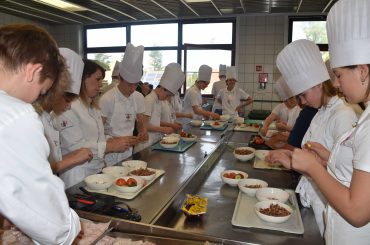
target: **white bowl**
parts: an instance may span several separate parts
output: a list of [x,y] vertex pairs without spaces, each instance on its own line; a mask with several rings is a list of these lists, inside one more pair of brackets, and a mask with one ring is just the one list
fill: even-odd
[[239,124],[243,124],[244,122],[244,118],[243,117],[239,117],[239,116],[235,118],[235,123]]
[[[254,197],[256,192],[259,188],[263,188],[268,186],[268,183],[262,180],[256,179],[251,179],[247,178],[249,179],[244,179],[239,181],[238,184],[238,186],[241,191],[249,196],[253,196]],[[260,187],[257,187],[257,185],[260,185]]]
[[110,175],[106,174],[95,174],[93,175],[87,176],[84,180],[84,181],[89,189],[94,190],[103,190],[108,188],[112,185],[114,181],[114,177]]
[[210,124],[214,122],[213,120],[205,120],[204,123],[204,125],[208,126],[212,125]]
[[[248,178],[248,174],[244,172],[237,170],[226,170],[222,172],[221,173],[221,177],[222,181],[229,185],[234,187],[238,185],[238,183],[240,180]],[[229,174],[232,173],[238,174],[243,176],[243,178],[237,179],[239,178],[234,178],[226,177],[225,174]]]
[[220,121],[226,122],[227,121],[230,119],[230,115],[220,115]]
[[[251,159],[255,156],[255,151],[257,151],[253,148],[249,147],[239,147],[235,148],[233,153],[235,157],[236,158],[240,160],[241,161],[247,161]],[[235,152],[239,150],[247,150],[251,152],[250,154],[239,154]]]
[[192,137],[181,137],[181,139],[185,142],[192,142],[197,140],[197,136],[195,135],[190,136]]
[[[287,221],[291,216],[293,212],[292,208],[285,204],[277,201],[263,201],[255,204],[255,211],[258,217],[267,222],[274,223],[281,223]],[[275,216],[264,214],[260,211],[261,207],[263,209],[269,208],[271,204],[274,205],[278,205],[288,211],[291,214],[284,216]]]
[[123,167],[127,167],[129,171],[130,171],[141,168],[146,168],[147,166],[147,162],[140,160],[126,160],[128,161],[123,161],[122,164]]
[[256,198],[260,201],[267,201],[265,200],[274,201],[278,201],[284,203],[289,199],[289,194],[285,191],[281,189],[277,188],[267,187],[263,188],[261,188],[256,191]]
[[142,178],[135,176],[128,176],[124,177],[120,177],[126,181],[131,178],[135,180],[137,184],[136,186],[132,186],[132,187],[125,185],[127,186],[120,186],[116,184],[117,180],[121,178],[119,178],[115,179],[114,184],[113,184],[117,191],[124,193],[134,193],[136,192],[143,187],[144,183],[144,181]]
[[266,156],[268,155],[270,151],[268,150],[256,150],[255,152],[255,156],[260,159],[263,160],[265,160]]
[[173,133],[165,136],[168,137],[174,137],[180,139],[181,138],[180,134]]
[[159,141],[161,147],[166,148],[174,148],[178,145],[180,138],[168,136],[164,137],[163,137],[160,142]]
[[146,169],[155,173],[148,175],[141,175],[137,173],[135,173],[135,171],[139,171],[144,169],[140,169],[134,170],[129,173],[131,175],[129,176],[134,176],[144,179],[142,180],[150,181],[154,179],[156,175],[156,170],[151,168],[146,168]]
[[108,166],[110,167],[103,168],[102,171],[105,175],[106,174],[110,175],[116,178],[117,177],[127,176],[129,172],[129,168],[128,167],[118,166]]
[[202,122],[203,121],[199,120],[194,119],[190,121],[190,124],[193,126],[198,126],[196,127],[201,126]]
[[209,125],[213,128],[218,129],[223,127],[224,126],[224,122],[216,121],[213,122]]

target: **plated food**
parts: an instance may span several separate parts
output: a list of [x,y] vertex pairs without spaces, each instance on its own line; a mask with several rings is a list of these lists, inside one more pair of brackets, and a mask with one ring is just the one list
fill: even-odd
[[122,164],[123,167],[127,167],[129,170],[130,171],[141,168],[146,168],[147,166],[147,162],[140,160],[126,160],[128,161],[123,161]]
[[258,217],[267,222],[274,223],[281,223],[287,221],[291,216],[293,212],[293,210],[287,205],[283,203],[276,201],[264,201],[256,203],[255,207],[255,211]]
[[167,137],[163,137],[161,141],[159,142],[161,147],[166,148],[175,148],[178,144],[180,139],[176,137],[166,136]]
[[238,185],[238,183],[240,180],[248,178],[248,174],[244,172],[237,170],[226,170],[222,172],[221,173],[221,178],[224,183],[229,184],[229,185],[234,187]]
[[258,145],[262,145],[266,142],[265,141],[261,136],[257,135],[256,135],[252,137],[250,143],[253,144]]
[[268,150],[256,150],[255,152],[255,156],[260,159],[265,161],[266,156],[268,155],[270,151]]
[[144,186],[144,181],[142,178],[135,176],[127,176],[125,177],[117,178],[114,182],[114,187],[115,187],[117,191],[124,193],[131,193],[136,192]]
[[195,126],[198,127],[202,125],[202,122],[203,121],[194,119],[190,121],[191,126]]
[[199,217],[204,214],[205,214],[207,210],[208,200],[207,198],[203,198],[199,196],[193,195],[187,195],[187,197],[181,209],[184,213],[186,216],[195,217]]
[[112,175],[110,176],[116,177],[120,177],[127,176],[130,170],[128,167],[118,166],[109,166],[107,167],[102,169],[102,172],[105,174]]
[[262,180],[256,179],[250,179],[248,178],[246,179],[241,180],[238,182],[238,186],[241,191],[249,196],[255,197],[256,192],[259,188],[263,188],[268,186],[268,183]]
[[256,198],[260,201],[267,201],[265,200],[274,201],[278,201],[284,203],[289,199],[289,193],[281,189],[277,188],[267,187],[263,187],[265,188],[261,188],[256,191]]
[[84,181],[89,189],[94,190],[103,190],[108,188],[112,185],[114,181],[114,177],[110,175],[106,174],[95,174],[93,175],[87,176],[84,180]]
[[156,170],[151,168],[139,168],[141,169],[137,169],[130,172],[130,175],[139,177],[147,181],[150,181],[155,178],[156,174]]
[[220,115],[220,121],[226,122],[227,121],[230,119],[230,115]]
[[186,142],[192,142],[196,140],[197,138],[197,136],[190,133],[189,133],[182,131],[180,134],[182,140]]
[[256,149],[249,147],[239,147],[235,148],[233,153],[235,157],[241,161],[247,161],[253,158],[255,154]]
[[224,123],[219,121],[215,121],[213,122],[209,125],[213,128],[218,129],[223,127],[224,125]]

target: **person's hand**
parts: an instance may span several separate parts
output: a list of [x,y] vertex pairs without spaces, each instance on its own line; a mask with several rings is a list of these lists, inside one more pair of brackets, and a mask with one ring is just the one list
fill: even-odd
[[317,142],[309,141],[304,144],[302,148],[303,150],[308,151],[316,155],[316,156],[322,165],[323,164],[325,167],[330,155],[330,151],[324,147],[324,146]]
[[221,119],[220,118],[220,115],[216,113],[212,112],[211,111],[210,116],[211,118],[217,120]]
[[280,121],[276,122],[276,128],[280,130],[286,130],[287,126],[287,123],[283,121]]
[[146,132],[139,132],[137,137],[138,141],[138,143],[141,142],[147,141],[149,138],[148,133]]
[[123,137],[113,137],[115,138],[110,138],[107,140],[107,144],[111,145],[110,150],[111,148],[111,152],[123,152],[130,148],[131,146],[131,145],[130,141]]
[[297,171],[302,173],[302,174],[310,176],[309,172],[313,165],[315,164],[319,164],[322,166],[320,162],[318,160],[315,154],[311,152],[299,149],[300,148],[295,148],[292,154],[292,168]]
[[136,136],[122,136],[122,138],[126,139],[128,143],[130,146],[134,146],[135,144],[139,143],[139,138]]
[[182,124],[178,122],[174,122],[172,125],[172,128],[175,130],[173,131],[178,131],[182,130]]
[[87,148],[82,148],[77,150],[76,150],[72,152],[71,157],[75,160],[73,161],[80,164],[83,163],[87,161],[91,161],[93,158],[93,154],[91,150]]
[[263,126],[260,131],[260,133],[264,136],[266,136],[268,129],[268,127],[267,126]]
[[162,133],[165,134],[170,134],[175,133],[174,129],[171,127],[161,127],[162,129]]
[[285,168],[290,169],[291,169],[291,157],[292,153],[290,150],[280,149],[281,150],[276,150],[270,151],[268,155],[266,156],[265,160],[272,165],[278,165],[282,164]]

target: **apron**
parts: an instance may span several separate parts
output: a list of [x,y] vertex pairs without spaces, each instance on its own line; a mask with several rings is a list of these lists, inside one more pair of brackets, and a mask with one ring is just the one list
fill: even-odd
[[[136,118],[136,107],[134,99],[134,96],[130,96],[127,98],[121,98],[124,96],[119,94],[119,90],[115,87],[114,100],[114,107],[111,118],[110,123],[111,132],[110,133],[111,136],[132,136],[134,130]],[[116,153],[110,153],[105,156],[105,161],[108,166],[111,166],[132,156],[132,147],[131,147],[124,152]]]
[[[370,223],[362,227],[358,228],[354,227],[341,217],[339,213],[334,210],[330,205],[327,205],[325,212],[325,224],[326,222],[325,239],[327,245],[350,245],[354,244],[359,245],[367,245],[370,241]],[[353,157],[352,149],[354,136],[356,134],[356,130],[363,120],[370,112],[370,111],[365,111],[359,120],[358,124],[354,124],[352,129],[342,135],[336,143],[333,149],[328,162],[328,172],[339,182],[348,187],[350,186],[353,169],[352,161]],[[338,172],[338,162],[341,161],[343,155],[348,155],[349,153],[352,159],[346,163],[352,168],[352,173],[347,173],[347,176],[343,176],[339,170]]]

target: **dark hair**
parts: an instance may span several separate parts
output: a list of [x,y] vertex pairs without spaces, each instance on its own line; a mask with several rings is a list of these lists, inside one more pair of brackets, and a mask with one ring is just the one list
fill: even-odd
[[89,103],[89,98],[87,95],[86,90],[86,86],[85,82],[87,78],[88,78],[98,70],[102,71],[103,79],[105,76],[105,70],[99,65],[93,61],[88,59],[84,59],[84,67],[82,75],[82,81],[81,85],[80,98],[83,103],[87,106],[93,106],[93,107],[98,109],[99,108],[98,103],[98,96],[92,99],[91,103]]

